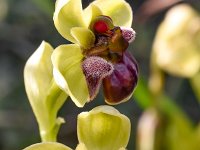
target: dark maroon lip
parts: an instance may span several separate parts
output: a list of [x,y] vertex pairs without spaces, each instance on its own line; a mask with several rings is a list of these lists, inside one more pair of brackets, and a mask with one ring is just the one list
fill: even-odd
[[123,59],[119,61],[120,62],[114,64],[114,70],[112,74],[108,76],[103,79],[103,86],[104,94],[106,101],[110,104],[120,103],[121,102],[131,95],[137,84],[138,78],[138,66],[136,62],[131,60],[129,57],[130,54],[125,54],[124,56],[123,54]]

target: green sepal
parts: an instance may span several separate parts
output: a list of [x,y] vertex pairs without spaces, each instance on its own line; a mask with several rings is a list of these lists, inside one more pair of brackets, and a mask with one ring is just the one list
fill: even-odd
[[82,66],[82,61],[83,57],[81,49],[78,45],[74,44],[71,44],[67,45],[62,45],[56,48],[53,53],[52,56],[52,61],[54,69],[54,78],[58,86],[69,95],[74,103],[79,107],[83,107],[85,103],[89,101],[89,94],[85,76],[83,73]]
[[81,0],[57,0],[56,2],[54,15],[53,18],[55,26],[59,33],[65,38],[70,41],[74,43],[76,43],[76,41],[72,36],[70,33],[70,30],[74,27],[86,27],[86,23],[85,25],[83,14]]

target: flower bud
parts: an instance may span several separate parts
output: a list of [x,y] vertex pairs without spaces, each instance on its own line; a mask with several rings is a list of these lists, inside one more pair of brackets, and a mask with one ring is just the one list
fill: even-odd
[[83,143],[82,146],[87,148],[87,150],[119,150],[120,148],[124,148],[127,146],[130,134],[131,127],[130,120],[124,115],[114,108],[110,106],[99,106],[93,109],[89,112],[84,112],[80,114],[79,113],[77,125],[79,143]]
[[44,143],[40,143],[34,144],[24,149],[25,150],[72,150],[72,149],[62,144],[54,142],[42,142]]
[[51,61],[51,57],[53,50],[53,49],[49,43],[43,41],[36,51],[32,54],[26,63],[24,70],[24,79],[26,91],[30,103],[39,125],[41,138],[42,138],[42,141],[56,141],[56,137],[61,124],[64,123],[64,119],[59,117],[57,119],[57,113],[65,101],[67,97],[67,96],[56,84],[53,78],[53,67]]

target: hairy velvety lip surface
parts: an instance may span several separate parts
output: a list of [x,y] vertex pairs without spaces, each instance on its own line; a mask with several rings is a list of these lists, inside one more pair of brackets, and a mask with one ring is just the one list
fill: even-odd
[[86,58],[82,63],[82,65],[83,71],[86,77],[86,80],[88,85],[90,97],[91,100],[95,98],[98,92],[102,79],[109,75],[113,72],[113,66],[112,64],[108,62],[104,59],[100,57],[94,56],[93,56]]
[[120,27],[122,31],[122,34],[125,40],[126,40],[130,43],[134,41],[136,36],[136,33],[132,28]]

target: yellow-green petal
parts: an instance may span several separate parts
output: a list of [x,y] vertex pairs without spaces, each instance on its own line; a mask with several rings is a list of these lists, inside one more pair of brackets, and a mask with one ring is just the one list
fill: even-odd
[[103,13],[99,7],[92,3],[88,6],[88,7],[84,9],[83,14],[85,22],[87,25],[88,28],[90,24],[92,20],[93,20],[98,16],[103,15]]
[[52,55],[52,59],[54,70],[54,78],[59,87],[63,89],[71,98],[75,104],[79,107],[83,107],[86,102],[89,101],[89,96],[88,89],[85,77],[83,73],[81,64],[83,57],[81,50],[79,46],[75,44],[70,44],[68,45],[62,45],[56,48],[53,53]]
[[78,41],[75,43],[86,49],[91,48],[94,44],[95,40],[95,36],[92,31],[86,28],[80,27],[75,27],[71,29],[71,34],[76,41]]
[[132,12],[132,10],[129,4],[124,0],[97,0],[92,3],[93,4],[94,4],[100,8],[104,15],[111,17],[115,26],[120,26],[131,27],[133,17]]
[[24,79],[26,91],[30,103],[37,120],[39,125],[40,133],[43,142],[44,141],[56,141],[56,138],[58,130],[60,126],[64,121],[62,118],[57,118],[57,113],[58,111],[65,101],[67,97],[66,93],[63,92],[56,84],[53,78],[53,68],[51,60],[51,56],[53,52],[53,49],[50,44],[47,43],[43,41],[41,45],[38,48],[32,55],[28,60],[25,66],[24,71]]
[[78,137],[79,143],[84,143],[85,147],[89,150],[117,150],[121,148],[125,148],[127,145],[129,140],[130,132],[131,124],[130,126],[130,121],[126,116],[122,114],[113,107],[104,105],[106,106],[99,106],[95,108],[89,112],[84,112],[78,115],[77,129],[78,133]]
[[71,28],[76,27],[84,27],[86,26],[83,19],[83,14],[81,0],[57,0],[56,2],[54,15],[53,18],[55,26],[58,31],[63,37],[72,42],[74,43],[77,41],[71,36],[70,32]]
[[52,142],[43,142],[45,143],[40,143],[34,144],[24,149],[25,150],[72,150],[72,149],[60,143]]

